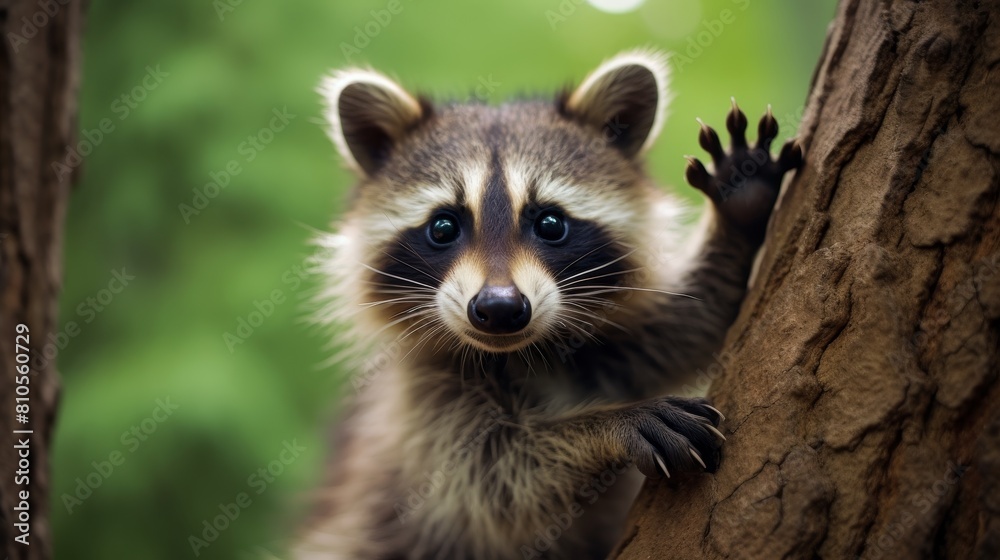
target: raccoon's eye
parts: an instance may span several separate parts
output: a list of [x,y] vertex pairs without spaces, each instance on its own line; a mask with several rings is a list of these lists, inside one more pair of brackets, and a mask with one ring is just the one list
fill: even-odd
[[563,216],[555,212],[550,212],[541,213],[536,220],[534,226],[535,233],[542,239],[550,243],[558,243],[564,241],[567,235],[568,231],[567,225]]
[[441,247],[446,246],[454,242],[459,236],[460,230],[457,218],[450,214],[437,214],[431,221],[428,227],[428,238],[433,245]]

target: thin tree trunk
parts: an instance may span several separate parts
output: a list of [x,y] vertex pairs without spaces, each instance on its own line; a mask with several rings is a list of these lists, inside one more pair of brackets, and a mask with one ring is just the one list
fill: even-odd
[[819,64],[800,133],[806,146],[806,165],[788,186],[774,217],[752,288],[715,367],[700,373],[702,381],[712,380],[711,397],[728,418],[722,466],[716,475],[648,483],[633,509],[628,530],[616,558],[887,558],[1000,558],[1000,224],[1000,0],[842,0]]
[[[0,52],[0,443],[0,554],[12,559],[46,559],[52,556],[51,527],[49,521],[49,448],[60,386],[52,360],[37,357],[49,335],[57,331],[57,298],[61,285],[62,233],[71,174],[58,174],[51,163],[63,161],[75,137],[82,9],[81,1],[0,0],[0,27],[3,43]],[[19,379],[17,342],[30,349],[27,423],[18,422],[15,397]],[[29,339],[16,340],[19,325],[25,325]],[[27,546],[15,539],[28,527]],[[27,452],[27,470],[18,460]],[[19,525],[27,514],[27,525]],[[28,434],[13,431],[30,430]]]

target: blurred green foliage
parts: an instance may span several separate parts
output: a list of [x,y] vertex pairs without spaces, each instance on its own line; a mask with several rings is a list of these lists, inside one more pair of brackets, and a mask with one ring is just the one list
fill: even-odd
[[[91,138],[69,209],[58,359],[65,382],[54,455],[53,515],[58,558],[83,559],[132,558],[151,560],[194,557],[189,537],[203,538],[204,527],[243,491],[252,502],[198,556],[233,559],[262,547],[278,555],[321,473],[327,420],[335,405],[331,397],[348,373],[320,365],[329,357],[328,341],[304,324],[312,278],[297,282],[311,228],[324,229],[343,208],[352,179],[341,167],[319,121],[318,79],[329,68],[367,63],[396,76],[408,87],[454,100],[486,92],[492,104],[517,95],[546,93],[580,79],[603,59],[623,49],[649,45],[680,53],[674,64],[672,116],[648,161],[653,176],[697,201],[683,182],[683,153],[697,153],[695,116],[721,127],[732,94],[754,119],[771,102],[787,137],[794,133],[835,2],[779,0],[651,0],[628,14],[607,14],[580,0],[481,2],[397,0],[401,9],[385,22],[388,0],[345,2],[255,2],[192,0],[153,3],[106,0],[90,4],[84,48],[80,126]],[[281,295],[271,314],[230,351],[225,338],[277,289]],[[279,132],[260,133],[282,109],[292,116]],[[278,462],[286,442],[307,448],[287,464]],[[213,176],[229,183],[210,198]],[[113,272],[135,276],[122,289]],[[170,415],[154,411],[166,401],[177,407]],[[183,213],[178,205],[201,206],[197,214]],[[280,476],[260,477],[268,463]],[[114,130],[96,134],[105,118]],[[359,50],[345,58],[345,44]]]

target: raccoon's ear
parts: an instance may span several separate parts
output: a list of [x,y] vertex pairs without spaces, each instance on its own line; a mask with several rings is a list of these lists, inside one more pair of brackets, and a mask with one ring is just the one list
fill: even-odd
[[343,159],[360,175],[370,176],[380,169],[395,147],[409,132],[427,116],[429,106],[407,92],[393,80],[373,70],[355,69],[339,70],[323,80],[318,90],[324,98],[326,105],[325,116],[330,128],[329,133]]
[[559,99],[559,111],[598,130],[608,142],[616,146],[628,157],[640,156],[651,146],[660,132],[670,98],[669,87],[669,71],[666,54],[657,51],[639,50],[622,53],[604,62],[594,71],[571,93]]

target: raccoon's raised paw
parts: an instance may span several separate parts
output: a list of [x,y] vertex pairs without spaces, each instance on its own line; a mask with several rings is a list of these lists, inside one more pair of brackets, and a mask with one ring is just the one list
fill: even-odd
[[662,397],[636,404],[620,411],[626,448],[630,457],[639,470],[648,477],[657,478],[683,471],[703,471],[714,472],[719,465],[721,443],[726,439],[717,428],[724,417],[703,398]]
[[801,166],[803,156],[800,144],[794,139],[784,143],[776,162],[770,155],[770,145],[778,133],[778,124],[769,107],[758,124],[758,138],[755,145],[749,146],[746,138],[747,118],[732,99],[732,109],[727,117],[726,123],[731,139],[730,151],[726,153],[716,132],[699,120],[700,126],[699,143],[713,158],[714,174],[709,172],[699,160],[689,156],[686,177],[691,185],[705,193],[713,202],[723,218],[745,233],[762,239],[767,222],[778,195],[784,173]]

